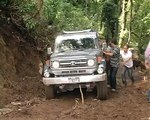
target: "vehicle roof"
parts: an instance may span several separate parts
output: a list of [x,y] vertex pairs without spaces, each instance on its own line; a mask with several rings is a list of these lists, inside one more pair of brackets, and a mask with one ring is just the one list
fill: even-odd
[[97,37],[97,33],[95,32],[76,32],[72,33],[64,33],[60,35],[59,34],[56,38],[57,41],[65,40],[66,39],[70,39],[74,38],[75,39],[88,37],[95,38]]
[[81,35],[93,35],[93,36],[98,34],[95,32],[76,32],[72,33],[64,33],[58,36],[68,36]]

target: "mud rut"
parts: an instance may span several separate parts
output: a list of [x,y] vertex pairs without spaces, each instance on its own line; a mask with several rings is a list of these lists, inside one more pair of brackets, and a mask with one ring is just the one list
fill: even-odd
[[70,92],[59,94],[56,99],[50,100],[45,100],[45,98],[44,97],[34,98],[28,101],[20,102],[13,102],[6,106],[6,108],[10,111],[6,112],[3,112],[2,114],[1,110],[0,120],[149,120],[150,118],[150,103],[147,102],[147,97],[148,81],[143,81],[142,79],[142,75],[139,74],[141,73],[136,73],[136,78],[137,80],[134,86],[130,85],[130,81],[128,81],[129,85],[126,87],[122,86],[120,82],[118,82],[119,85],[118,90],[116,93],[112,92],[109,90],[109,96],[108,100],[103,101],[97,100],[93,92],[86,93],[85,98],[85,104],[83,105],[81,104],[81,100],[80,93],[78,92]]

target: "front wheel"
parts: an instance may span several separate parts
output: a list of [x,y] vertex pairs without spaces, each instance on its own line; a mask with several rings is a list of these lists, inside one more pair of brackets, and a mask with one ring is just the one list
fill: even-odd
[[48,85],[50,86],[45,86],[45,93],[46,99],[54,99],[55,97],[55,90],[54,85]]
[[97,98],[101,100],[106,100],[107,98],[107,81],[105,80],[106,81],[101,81],[96,83],[97,91]]

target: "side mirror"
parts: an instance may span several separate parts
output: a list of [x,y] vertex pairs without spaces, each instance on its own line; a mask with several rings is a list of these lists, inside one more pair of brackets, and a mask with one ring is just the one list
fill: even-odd
[[47,53],[48,55],[52,54],[52,51],[50,46],[48,49],[47,47]]

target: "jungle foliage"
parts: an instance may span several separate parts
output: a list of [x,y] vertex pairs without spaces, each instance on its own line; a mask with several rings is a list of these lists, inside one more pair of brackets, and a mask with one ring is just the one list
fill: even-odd
[[150,1],[148,0],[90,0],[0,0],[0,12],[6,11],[8,19],[16,18],[14,19],[19,23],[20,14],[26,27],[30,33],[35,39],[37,44],[44,46],[53,43],[55,35],[59,33],[64,30],[72,30],[93,29],[100,33],[100,37],[106,39],[108,42],[112,39],[116,39],[121,47],[122,44],[129,43],[131,46],[139,48],[140,53],[143,53],[145,47],[149,40],[150,36]]

